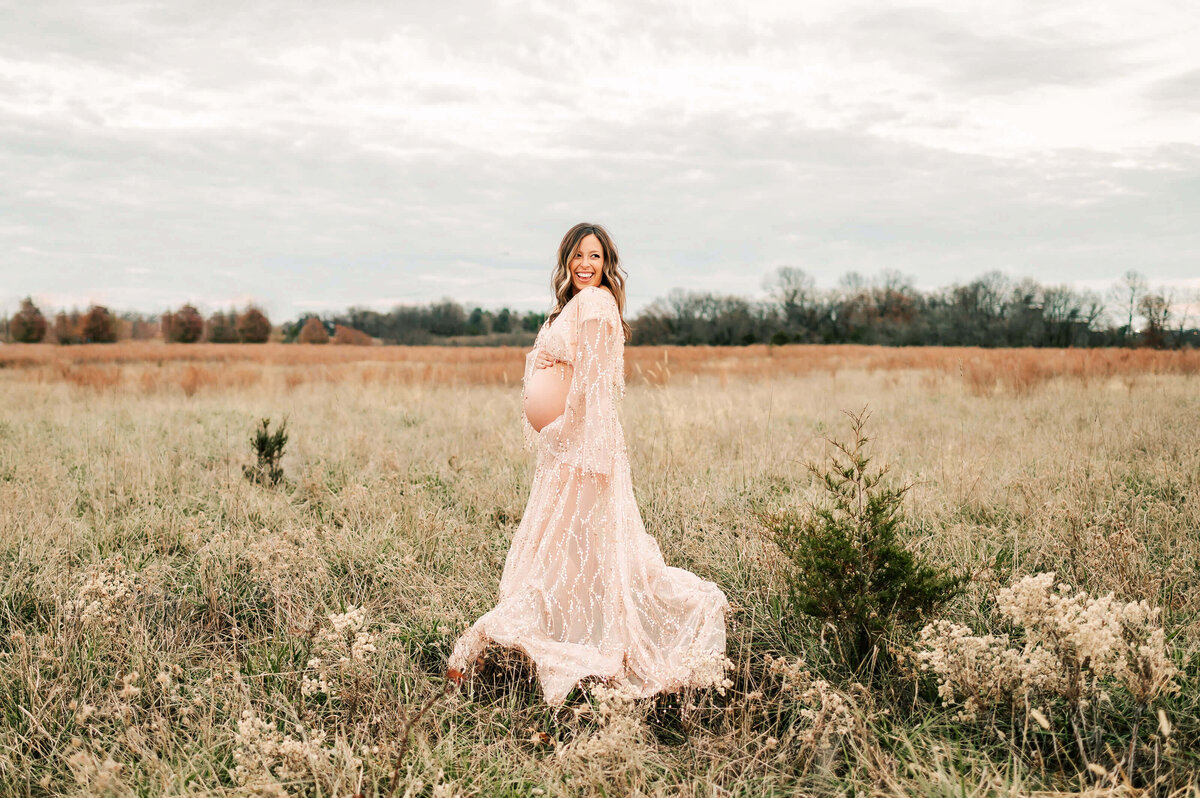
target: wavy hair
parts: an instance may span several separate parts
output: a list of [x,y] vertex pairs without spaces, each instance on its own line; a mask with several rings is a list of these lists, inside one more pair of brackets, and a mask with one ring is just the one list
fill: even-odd
[[583,238],[590,234],[596,236],[601,245],[603,261],[600,283],[611,291],[617,303],[625,340],[630,340],[632,336],[631,326],[624,320],[625,298],[625,274],[621,268],[618,253],[612,238],[602,225],[589,223],[579,223],[566,232],[558,248],[557,264],[551,278],[552,288],[555,298],[555,306],[546,320],[547,325],[553,322],[576,292],[569,264],[570,260]]

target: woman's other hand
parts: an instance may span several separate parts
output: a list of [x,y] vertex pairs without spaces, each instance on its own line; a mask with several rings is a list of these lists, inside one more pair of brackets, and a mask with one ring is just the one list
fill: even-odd
[[551,366],[560,361],[544,350],[540,350],[535,359],[535,368],[545,368]]

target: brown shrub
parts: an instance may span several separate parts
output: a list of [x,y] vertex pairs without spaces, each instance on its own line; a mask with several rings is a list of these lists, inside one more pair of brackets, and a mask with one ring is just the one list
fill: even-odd
[[87,388],[99,391],[115,388],[121,381],[122,375],[120,366],[100,366],[60,364],[59,374],[62,379],[79,387]]
[[180,386],[186,396],[191,397],[198,391],[201,386],[209,382],[207,371],[195,365],[189,365],[185,369],[180,379]]
[[117,339],[117,328],[113,317],[106,307],[98,305],[92,305],[80,321],[79,336],[83,343],[114,343]]
[[265,343],[269,340],[271,332],[271,325],[267,316],[257,307],[251,306],[237,318],[236,326],[238,335],[242,343]]
[[20,343],[37,343],[42,341],[46,334],[48,325],[43,315],[32,301],[31,296],[21,301],[21,308],[11,321],[10,331],[13,339]]
[[[753,380],[855,371],[870,372],[908,371],[942,389],[958,386],[981,395],[1012,391],[1029,391],[1048,381],[1066,379],[1103,384],[1148,375],[1200,375],[1200,350],[1107,349],[1091,350],[940,348],[891,348],[854,345],[792,345],[785,346],[707,347],[649,346],[625,348],[626,378],[629,384],[665,385],[700,377],[719,379],[724,372],[730,385]],[[236,364],[247,364],[246,372],[263,371],[266,365],[293,367],[309,374],[300,380],[318,380],[333,377],[391,384],[445,383],[520,385],[527,347],[370,346],[303,347],[274,342],[254,347],[214,344],[180,345],[141,341],[127,341],[104,347],[0,347],[0,367],[30,371],[32,380],[43,374],[54,381],[56,364],[210,364],[225,385]],[[162,385],[173,389],[178,384],[179,372],[163,370]],[[318,366],[338,367],[348,370],[322,373]]]
[[302,344],[324,344],[329,342],[329,336],[324,326],[317,317],[313,316],[308,319],[301,330],[298,337],[298,342]]
[[163,314],[164,338],[169,342],[190,344],[198,342],[202,338],[204,331],[204,320],[195,307],[190,304],[186,304],[174,313]]
[[373,338],[362,331],[339,324],[335,324],[335,331],[332,340],[333,344],[345,345],[368,346],[373,345]]

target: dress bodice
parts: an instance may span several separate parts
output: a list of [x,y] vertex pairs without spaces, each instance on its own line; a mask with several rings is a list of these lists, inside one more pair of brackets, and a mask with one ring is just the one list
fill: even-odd
[[[617,448],[624,449],[623,434],[620,430],[616,404],[625,394],[623,345],[618,308],[610,293],[598,287],[587,287],[573,296],[551,322],[544,323],[536,336],[534,345],[526,354],[522,388],[521,423],[526,449],[542,450],[560,459],[568,458],[580,465],[593,455],[604,459]],[[543,351],[571,366],[563,372],[570,385],[564,412],[540,431],[534,430],[524,411],[539,353]],[[596,437],[604,439],[604,445],[600,447],[585,443]]]
[[560,314],[555,320],[553,324],[544,325],[535,341],[535,350],[539,348],[543,349],[556,358],[568,362],[573,362],[573,353],[567,339],[567,324],[559,324],[564,318],[564,314]]

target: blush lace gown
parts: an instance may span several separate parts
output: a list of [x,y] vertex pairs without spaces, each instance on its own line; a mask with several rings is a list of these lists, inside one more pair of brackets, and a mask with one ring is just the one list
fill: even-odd
[[525,363],[524,386],[528,387],[539,348],[573,365],[565,412],[537,433],[522,412],[526,448],[536,450],[536,468],[527,505],[506,557],[497,604],[458,638],[446,666],[469,674],[488,645],[518,649],[533,661],[546,703],[559,707],[578,681],[590,675],[632,684],[642,698],[687,687],[721,686],[730,663],[725,656],[727,599],[719,587],[684,569],[666,565],[656,540],[647,533],[635,500],[623,431],[617,412],[617,400],[624,395],[624,336],[615,298],[607,290],[589,285],[574,295],[551,325],[543,326]]

